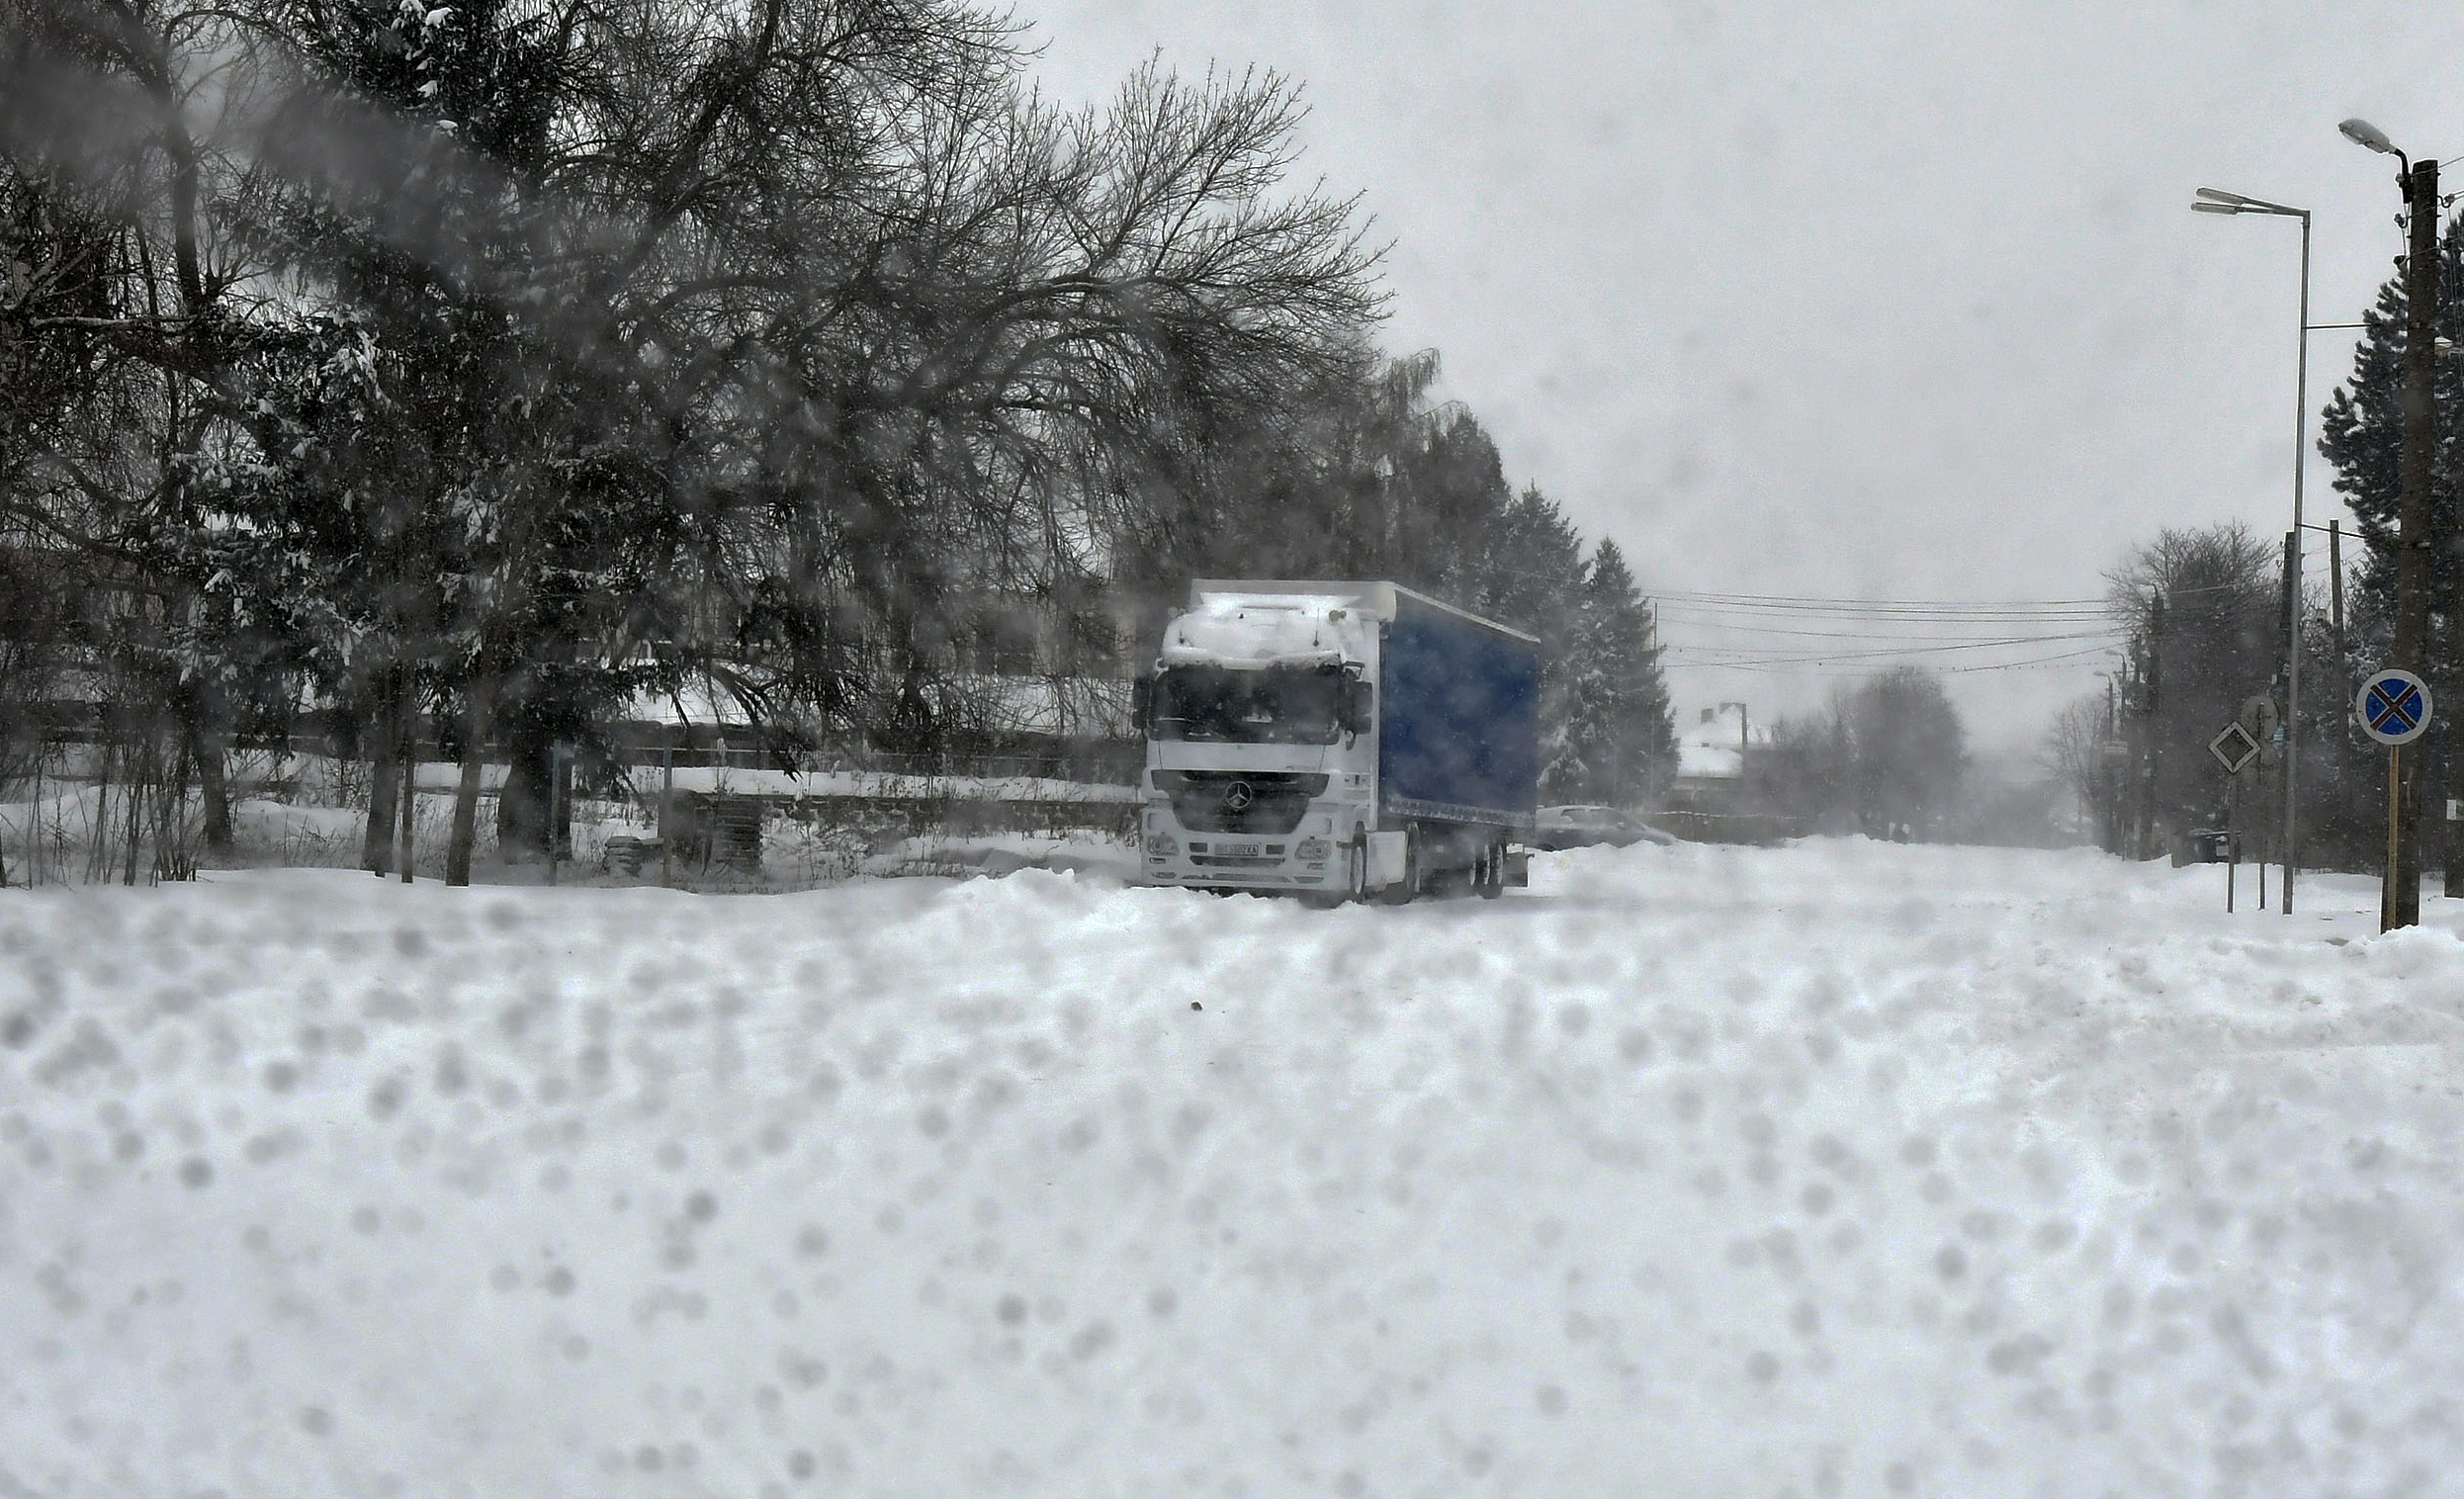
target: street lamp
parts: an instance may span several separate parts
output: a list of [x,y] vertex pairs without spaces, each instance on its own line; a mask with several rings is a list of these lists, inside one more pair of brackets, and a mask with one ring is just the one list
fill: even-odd
[[2398,155],[2400,162],[2400,170],[2409,180],[2411,168],[2409,159],[2384,132],[2369,123],[2356,117],[2340,122],[2338,130],[2346,138],[2377,153]]
[[[2264,201],[2204,186],[2196,190],[2195,212],[2226,215],[2253,214],[2297,218],[2301,225],[2301,268],[2297,351],[2296,432],[2293,485],[2293,531],[2286,564],[2293,595],[2293,613],[2287,639],[2287,700],[2284,727],[2283,776],[2284,872],[2281,911],[2288,916],[2292,913],[2294,872],[2297,861],[2297,784],[2300,675],[2300,588],[2303,525],[2306,417],[2306,372],[2311,251],[2311,212]],[[2343,128],[2349,136],[2356,126],[2368,130],[2360,122],[2348,121]]]
[[[2432,543],[2430,493],[2435,447],[2434,369],[2439,267],[2437,162],[2433,157],[2415,164],[2382,131],[2364,121],[2349,118],[2338,126],[2344,136],[2371,151],[2399,157],[2399,184],[2405,198],[2409,243],[2404,272],[2406,303],[2400,489],[2393,653],[2395,665],[2418,671],[2425,669],[2429,656],[2429,556]],[[2421,865],[2420,754],[2399,768],[2391,767],[2390,859],[2382,897],[2382,930],[2418,924]]]

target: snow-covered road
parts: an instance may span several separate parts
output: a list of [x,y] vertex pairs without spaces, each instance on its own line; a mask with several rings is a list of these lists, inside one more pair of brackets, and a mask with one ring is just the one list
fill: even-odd
[[2296,918],[2219,912],[2220,871],[2126,867],[2093,855],[1899,847],[1847,839],[1771,850],[1646,847],[1546,856],[1514,899],[1322,912],[1029,871],[995,881],[874,881],[807,895],[717,899],[650,890],[409,890],[335,870],[217,876],[201,887],[0,896],[0,1495],[2123,1495],[2455,1493],[2464,1469],[2464,944],[2443,928],[2377,938],[2367,881],[2313,879]]

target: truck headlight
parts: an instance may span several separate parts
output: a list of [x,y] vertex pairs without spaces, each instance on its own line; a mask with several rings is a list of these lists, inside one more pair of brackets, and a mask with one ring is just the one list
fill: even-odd
[[1321,838],[1312,837],[1300,839],[1294,848],[1294,857],[1305,862],[1322,861],[1329,857],[1333,847],[1329,840]]
[[1180,849],[1178,840],[1168,832],[1158,830],[1149,832],[1145,839],[1145,848],[1148,853],[1163,856],[1177,855]]

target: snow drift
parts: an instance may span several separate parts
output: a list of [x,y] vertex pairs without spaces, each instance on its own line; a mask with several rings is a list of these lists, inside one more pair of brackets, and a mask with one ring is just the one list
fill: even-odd
[[2297,918],[2215,912],[2215,871],[1845,841],[1789,847],[1592,850],[1541,858],[1528,897],[1327,913],[1027,870],[999,881],[871,881],[797,897],[707,899],[655,890],[407,890],[343,871],[253,872],[184,888],[7,895],[0,921],[0,1494],[474,1495],[2370,1494],[2437,1491],[2464,1457],[2464,1323],[2456,1299],[2464,944],[2442,929],[2373,937],[2364,883],[2313,880]]

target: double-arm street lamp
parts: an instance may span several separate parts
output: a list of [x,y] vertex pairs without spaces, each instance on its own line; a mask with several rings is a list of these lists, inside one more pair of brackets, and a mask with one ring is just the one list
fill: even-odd
[[2283,723],[2283,857],[2282,912],[2289,916],[2293,908],[2293,873],[2298,858],[2297,785],[2300,674],[2300,586],[2304,497],[2304,468],[2307,409],[2306,379],[2311,248],[2311,215],[2308,210],[2267,202],[2212,188],[2198,188],[2193,211],[2224,215],[2253,214],[2297,218],[2301,226],[2301,267],[2297,348],[2297,383],[2293,487],[2293,526],[2286,564],[2293,604],[2286,648],[2287,702]]

